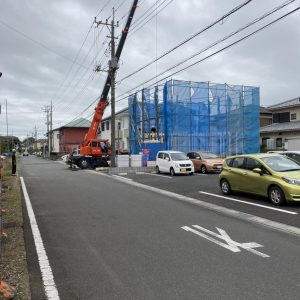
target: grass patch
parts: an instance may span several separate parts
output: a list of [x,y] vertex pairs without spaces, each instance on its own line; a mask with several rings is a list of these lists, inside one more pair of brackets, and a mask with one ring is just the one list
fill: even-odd
[[[9,236],[6,238],[2,236],[1,243],[1,254],[0,269],[3,276],[3,281],[16,288],[16,297],[13,299],[22,299],[27,300],[31,299],[30,293],[29,278],[28,272],[23,230],[23,222],[22,207],[20,185],[18,176],[11,176],[11,164],[10,160],[6,159],[4,165],[4,178],[1,185],[4,186],[4,193],[2,193],[2,208],[6,210],[2,215],[2,219],[3,231]],[[2,300],[1,295],[0,298]]]

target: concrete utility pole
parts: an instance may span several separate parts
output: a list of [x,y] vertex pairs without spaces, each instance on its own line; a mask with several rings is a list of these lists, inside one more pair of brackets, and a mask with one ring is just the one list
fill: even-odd
[[51,100],[51,105],[45,105],[45,107],[41,109],[46,113],[47,122],[46,120],[47,130],[47,141],[48,151],[48,155],[50,158],[50,154],[52,150],[52,117],[53,107],[52,102]]
[[49,152],[51,153],[53,149],[53,144],[52,139],[53,141],[52,136],[52,114],[53,110],[52,101],[51,99],[50,114],[50,148]]
[[35,152],[37,152],[37,128],[35,125]]
[[[113,16],[110,25],[106,19],[106,22],[97,22],[95,19],[95,24],[96,22],[97,26],[102,25],[110,26],[111,40],[110,44],[111,46],[111,58],[109,62],[109,68],[108,72],[110,77],[111,97],[111,157],[110,155],[111,163],[111,167],[115,167],[116,165],[115,159],[116,155],[116,151],[115,126],[115,83],[116,71],[118,68],[118,60],[115,55],[115,27],[118,27],[118,23],[116,24],[115,25],[114,14],[114,7],[113,10]],[[103,71],[100,66],[96,66],[95,71]]]

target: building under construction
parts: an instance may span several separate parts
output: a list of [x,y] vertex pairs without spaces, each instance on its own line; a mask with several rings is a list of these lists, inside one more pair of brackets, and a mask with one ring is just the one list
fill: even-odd
[[152,89],[145,89],[129,97],[130,145],[131,153],[136,154],[146,150],[154,157],[158,150],[176,150],[186,152],[193,150],[209,151],[224,156],[233,154],[254,153],[259,152],[259,87],[222,84],[215,84],[207,82],[193,82],[174,80],[169,80],[162,86],[157,86]]

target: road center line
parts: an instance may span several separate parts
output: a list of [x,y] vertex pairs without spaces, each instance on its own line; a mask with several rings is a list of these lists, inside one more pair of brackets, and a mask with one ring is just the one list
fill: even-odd
[[23,192],[27,209],[28,214],[32,232],[35,245],[38,257],[40,269],[42,276],[44,288],[46,295],[47,299],[52,300],[60,300],[59,295],[55,284],[53,275],[43,243],[37,223],[33,210],[31,203],[23,177],[20,177]]
[[241,200],[236,199],[234,198],[223,196],[215,194],[202,191],[198,191],[198,193],[203,194],[209,195],[220,198],[226,199],[232,201],[238,202],[250,205],[261,207],[268,209],[277,211],[289,214],[292,214],[295,215],[299,213],[295,212],[294,212],[277,208],[273,207],[271,207],[259,204],[249,202]]

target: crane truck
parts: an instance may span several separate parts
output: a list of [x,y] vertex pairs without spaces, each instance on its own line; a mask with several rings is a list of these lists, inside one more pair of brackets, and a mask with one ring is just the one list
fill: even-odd
[[[110,145],[108,140],[102,140],[97,138],[97,136],[99,125],[102,119],[105,108],[109,105],[108,99],[108,95],[111,85],[111,77],[109,71],[100,99],[95,109],[94,116],[88,131],[83,141],[80,145],[78,152],[72,152],[69,156],[68,163],[71,167],[76,166],[82,169],[90,167],[95,167],[108,166],[108,163],[111,152]],[[135,11],[137,6],[138,0],[134,0],[131,8],[124,28],[122,32],[118,46],[115,55],[114,60],[109,63],[111,64],[117,65],[130,27]]]

